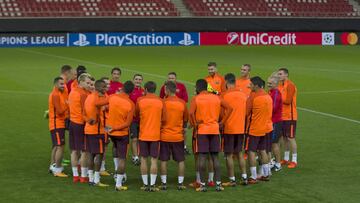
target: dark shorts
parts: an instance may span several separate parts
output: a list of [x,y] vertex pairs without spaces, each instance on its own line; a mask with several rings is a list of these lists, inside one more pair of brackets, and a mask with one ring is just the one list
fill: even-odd
[[94,154],[103,154],[104,152],[105,140],[105,136],[103,134],[97,135],[88,135],[87,133],[86,138],[86,149],[89,153]]
[[75,150],[77,151],[84,150],[85,141],[84,137],[84,125],[73,123],[75,122],[70,122],[69,131],[69,142],[70,150]]
[[53,147],[56,146],[63,146],[65,143],[65,128],[61,128],[59,129],[55,129],[50,131],[52,141],[52,145]]
[[113,145],[115,148],[116,158],[125,159],[126,159],[128,150],[129,138],[129,136],[115,136],[109,135],[113,143]]
[[272,139],[271,135],[272,137],[272,132],[270,132],[265,135],[266,144],[265,149],[266,147],[266,152],[268,153],[272,151],[271,148],[272,150],[272,140],[270,139]]
[[292,120],[288,120],[290,121],[283,121],[282,124],[283,132],[283,136],[289,138],[295,138],[296,132],[296,128],[297,124],[296,121]]
[[259,150],[265,150],[266,148],[266,136],[255,136],[249,135],[248,140],[248,150],[253,152],[257,152]]
[[238,153],[242,151],[242,149],[244,141],[244,134],[224,134],[222,137],[222,149],[224,153]]
[[154,158],[158,158],[159,157],[160,145],[160,141],[143,141],[139,140],[138,146],[139,148],[139,152],[138,150],[139,156],[143,157],[147,158],[146,157],[150,156]]
[[207,134],[203,134],[201,135],[197,135],[196,140],[196,152],[199,153],[206,153],[215,152],[219,152],[221,151],[220,146],[220,137],[221,136],[212,134],[212,135]]
[[132,123],[130,127],[130,137],[133,138],[138,138],[139,136],[139,123],[135,122],[132,122]]
[[160,155],[159,159],[162,161],[169,161],[170,159],[170,155],[172,155],[173,160],[177,162],[180,162],[185,160],[184,143],[184,141],[178,142],[165,142],[161,141],[160,144]]
[[274,143],[278,143],[279,141],[279,139],[282,134],[282,124],[283,126],[282,122],[276,122],[278,123],[273,123],[273,130],[271,134],[271,142]]

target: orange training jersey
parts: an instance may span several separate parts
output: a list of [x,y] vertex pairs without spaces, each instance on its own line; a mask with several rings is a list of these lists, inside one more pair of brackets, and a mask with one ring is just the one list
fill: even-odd
[[237,90],[239,89],[231,89],[224,92],[225,93],[220,96],[232,107],[233,110],[228,120],[225,122],[224,127],[224,134],[244,134],[245,125],[246,111],[246,107],[247,95],[244,93]]
[[238,78],[236,81],[236,88],[242,92],[246,94],[246,95],[248,98],[251,92],[251,88],[250,90],[249,86],[251,82],[250,79],[246,78],[248,79]]
[[171,97],[167,97],[164,101],[166,112],[166,116],[165,121],[162,126],[161,129],[161,141],[170,142],[179,142],[184,140],[183,132],[184,122],[185,124],[188,120],[188,111],[186,105],[186,103],[181,99],[176,96],[169,96]]
[[67,95],[65,91],[63,92],[59,91],[55,86],[49,96],[48,104],[49,108],[49,129],[50,131],[55,129],[64,128],[65,128],[65,120],[68,109],[67,99]]
[[220,114],[221,106],[221,100],[219,96],[204,91],[199,94],[193,97],[193,98],[190,105],[190,114],[195,117],[195,123],[197,126],[197,134],[214,134],[219,135],[219,125],[218,123]]
[[247,101],[247,113],[249,122],[248,127],[248,131],[249,135],[256,136],[263,136],[271,131],[272,131],[272,98],[262,89],[259,90],[259,91],[251,95]]
[[281,93],[282,97],[283,106],[282,107],[282,120],[297,120],[297,89],[295,85],[292,81],[288,80],[284,80],[286,81],[282,84],[280,84],[278,88]]
[[210,76],[210,75],[205,78],[205,79],[211,86],[211,87],[220,93],[225,91],[226,89],[225,85],[225,81],[223,77],[222,75],[221,77],[221,75],[217,73],[216,72],[214,76]]
[[78,87],[79,84],[77,80],[78,79],[74,80],[71,84],[71,90],[72,90]]
[[[100,115],[101,111],[101,106],[105,104],[106,104],[106,100],[105,96],[100,96],[98,92],[93,92],[86,98],[84,106],[84,118],[86,122],[85,127],[85,134],[92,135],[105,134],[103,122],[103,116]],[[95,122],[92,126],[89,122],[92,118]]]
[[70,117],[70,121],[72,121],[74,123],[83,125],[84,124],[83,115],[84,104],[87,96],[89,93],[84,89],[80,87],[78,87],[74,89],[73,88],[69,95],[69,101]]
[[147,93],[146,95],[138,98],[136,106],[136,115],[139,115],[140,121],[140,127],[139,140],[144,141],[159,141],[160,139],[160,130],[163,114],[165,114],[165,110],[163,102],[164,101],[154,94],[151,94]]
[[119,93],[121,94],[114,94],[109,97],[109,115],[107,125],[112,126],[110,127],[114,130],[108,134],[112,136],[127,136],[129,133],[129,126],[130,126],[134,116],[135,109],[135,105],[130,99],[128,95],[124,93]]

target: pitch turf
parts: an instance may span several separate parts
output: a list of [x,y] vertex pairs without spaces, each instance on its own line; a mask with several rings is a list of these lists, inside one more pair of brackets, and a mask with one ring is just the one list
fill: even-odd
[[[142,202],[228,202],[232,201],[315,202],[355,202],[360,199],[359,163],[360,129],[360,69],[360,47],[320,47],[305,46],[299,47],[161,47],[143,48],[139,47],[105,48],[56,48],[0,49],[0,104],[1,108],[0,121],[0,202],[93,202],[97,201]],[[285,169],[279,173],[274,173],[271,182],[245,187],[226,188],[225,192],[217,193],[212,189],[208,192],[199,194],[190,189],[180,192],[176,190],[176,168],[174,162],[169,165],[169,188],[168,192],[149,193],[140,191],[141,182],[138,168],[128,162],[127,168],[129,192],[115,192],[113,179],[109,177],[102,178],[103,182],[111,184],[109,188],[97,188],[79,184],[73,184],[71,178],[63,179],[53,177],[47,173],[50,154],[50,140],[47,120],[43,120],[43,112],[47,107],[47,94],[51,88],[52,79],[58,75],[60,66],[64,64],[76,65],[81,64],[86,65],[88,71],[96,77],[109,75],[110,68],[116,65],[124,66],[122,80],[130,79],[135,72],[143,73],[145,81],[154,79],[159,85],[164,82],[166,74],[170,71],[177,71],[179,79],[185,81],[190,95],[193,91],[193,83],[196,79],[204,77],[207,73],[206,63],[215,60],[219,65],[219,72],[223,74],[229,72],[238,74],[240,65],[247,62],[253,65],[252,76],[259,75],[266,79],[278,66],[287,66],[290,71],[290,77],[298,85],[298,105],[316,112],[300,110],[297,135],[299,168],[292,170]],[[188,156],[186,162],[186,184],[194,180],[193,158]],[[112,156],[107,155],[107,168],[113,172]],[[317,111],[348,118],[347,120],[329,115],[321,115]],[[223,181],[227,180],[223,163]],[[70,168],[66,167],[64,172],[71,174]],[[66,158],[70,159],[67,148]]]

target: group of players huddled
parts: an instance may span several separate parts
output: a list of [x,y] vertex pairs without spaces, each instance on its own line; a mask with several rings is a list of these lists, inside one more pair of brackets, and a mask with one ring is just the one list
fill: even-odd
[[[161,87],[160,96],[155,95],[157,87],[155,82],[149,81],[142,86],[143,78],[142,74],[135,74],[132,81],[120,82],[121,69],[116,67],[111,70],[111,78],[105,77],[95,80],[86,70],[84,66],[78,66],[76,71],[66,64],[61,69],[61,76],[54,78],[54,87],[49,97],[49,107],[48,114],[52,145],[50,172],[57,177],[68,177],[63,171],[62,163],[65,140],[65,129],[69,129],[69,144],[71,152],[71,161],[73,182],[87,183],[94,186],[106,187],[110,185],[100,183],[101,176],[110,176],[105,167],[105,151],[111,139],[113,143],[113,157],[115,169],[115,189],[119,191],[127,190],[126,181],[126,159],[128,155],[128,146],[131,146],[133,164],[139,165],[144,191],[167,190],[167,163],[171,158],[178,163],[178,190],[186,189],[184,183],[186,144],[186,129],[193,129],[192,144],[195,163],[196,180],[189,185],[201,193],[207,191],[207,187],[215,187],[215,191],[222,191],[227,186],[235,186],[239,183],[235,180],[234,160],[239,161],[240,171],[239,184],[244,185],[270,180],[271,171],[280,171],[283,164],[290,168],[297,168],[297,148],[295,137],[297,116],[296,103],[296,86],[288,79],[289,73],[286,68],[280,68],[267,79],[267,91],[265,91],[265,81],[258,76],[250,77],[251,65],[247,64],[242,65],[238,79],[232,72],[222,76],[217,72],[217,64],[211,61],[208,65],[208,77],[196,80],[195,94],[187,107],[188,94],[184,84],[180,83],[175,72],[169,72],[167,82]],[[224,153],[229,181],[221,184],[220,162],[218,156],[220,152]],[[160,160],[161,185],[155,187],[158,170],[158,160]],[[280,149],[280,142],[284,149],[284,156],[281,160]],[[247,162],[250,169],[250,178],[247,174]],[[293,157],[290,162],[290,149]]]

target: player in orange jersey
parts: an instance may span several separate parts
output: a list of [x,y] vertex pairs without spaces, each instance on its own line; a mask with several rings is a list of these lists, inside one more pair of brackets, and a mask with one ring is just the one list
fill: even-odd
[[185,160],[184,141],[184,137],[183,130],[187,123],[188,119],[188,112],[185,101],[177,97],[176,94],[177,86],[175,82],[169,81],[165,83],[165,90],[166,98],[164,99],[164,103],[166,111],[166,116],[165,121],[162,125],[161,130],[160,157],[161,163],[161,183],[160,189],[165,190],[167,189],[167,163],[170,159],[172,155],[172,159],[178,163],[178,190],[182,190],[186,188],[183,183],[184,182]]
[[90,153],[89,166],[89,172],[88,170],[89,178],[89,184],[101,187],[106,187],[109,186],[100,182],[100,169],[104,151],[105,139],[105,127],[103,124],[103,118],[101,115],[101,110],[102,106],[108,104],[108,100],[105,96],[106,90],[106,83],[100,79],[95,82],[95,91],[93,92],[86,98],[84,106],[84,118],[86,122],[85,127],[86,150]]
[[248,181],[249,184],[253,184],[257,183],[256,155],[258,151],[260,155],[262,164],[261,169],[263,173],[261,180],[265,181],[269,181],[269,162],[268,157],[266,151],[266,136],[272,129],[272,99],[264,90],[265,83],[260,77],[256,76],[251,78],[250,87],[253,93],[250,96],[247,101],[247,108],[246,113],[248,121],[246,129],[249,136],[246,145],[248,145],[249,155],[249,161],[251,176]]
[[283,136],[287,140],[290,145],[290,149],[292,153],[292,159],[290,163],[290,151],[288,150],[285,151],[285,155],[282,164],[288,164],[288,168],[297,168],[297,145],[295,137],[296,133],[297,115],[297,89],[295,85],[289,78],[289,73],[288,69],[284,68],[280,68],[278,71],[278,75],[280,78],[280,84],[278,88],[282,95],[282,100],[283,104],[282,109],[283,131]]
[[[200,187],[196,189],[196,191],[203,192],[207,191],[205,183],[206,164],[206,160],[209,155],[212,160],[214,164],[214,168],[216,183],[216,190],[221,192],[224,188],[221,186],[221,182],[220,163],[218,158],[218,154],[220,151],[220,133],[219,128],[222,127],[229,117],[232,111],[232,109],[227,102],[226,102],[218,96],[210,93],[207,90],[207,82],[203,79],[199,79],[196,83],[196,90],[198,94],[192,99],[189,112],[190,116],[190,121],[192,126],[197,129],[196,146],[196,151],[198,154],[198,161],[200,173],[201,183]],[[224,114],[222,119],[219,123],[220,113],[223,107]]]
[[208,88],[207,86],[208,91],[217,94],[222,94],[220,93],[226,90],[224,77],[220,75],[217,70],[217,64],[214,62],[209,62],[208,65],[208,71],[209,75],[204,79],[207,81],[208,84]]
[[130,81],[126,81],[123,86],[118,93],[110,96],[109,101],[109,116],[107,129],[110,137],[114,145],[115,152],[117,161],[119,163],[118,167],[116,171],[116,184],[115,189],[119,191],[125,190],[129,189],[123,185],[125,177],[125,167],[128,148],[129,142],[129,128],[132,122],[134,115],[135,110],[135,106],[129,97],[134,88],[134,84]]
[[240,90],[240,91],[244,93],[248,96],[250,95],[251,91],[251,89],[249,87],[250,83],[250,79],[251,65],[249,64],[243,64],[240,70],[240,76],[236,81],[236,88]]
[[[155,186],[157,175],[158,168],[157,163],[159,154],[160,144],[160,129],[162,121],[166,118],[164,104],[162,99],[155,95],[156,87],[156,83],[150,81],[145,84],[145,96],[139,98],[136,105],[136,115],[140,117],[139,150],[139,154],[141,158],[141,165],[140,163],[141,174],[144,186],[143,185],[142,190],[154,192],[159,190]],[[148,167],[147,158],[151,156],[150,181],[150,187],[148,187]]]
[[66,113],[68,110],[67,97],[67,93],[64,91],[65,87],[64,79],[61,77],[56,77],[53,82],[54,86],[52,91],[49,96],[49,102],[48,100],[49,108],[49,128],[51,136],[52,141],[52,145],[53,151],[51,159],[51,165],[55,162],[55,166],[52,171],[55,177],[69,177],[62,172],[62,168],[61,164],[63,156],[64,151],[65,137],[64,139],[65,133],[65,123]]
[[228,173],[229,178],[229,182],[223,183],[223,186],[236,186],[236,183],[234,169],[234,159],[236,159],[239,163],[241,174],[241,184],[246,185],[247,181],[246,164],[243,153],[243,146],[245,138],[244,134],[245,130],[246,105],[247,97],[245,93],[240,91],[235,87],[236,79],[234,74],[230,73],[225,75],[225,78],[227,90],[221,94],[221,97],[231,106],[233,110],[228,120],[224,124],[222,140],[222,149],[226,156],[226,162]]

